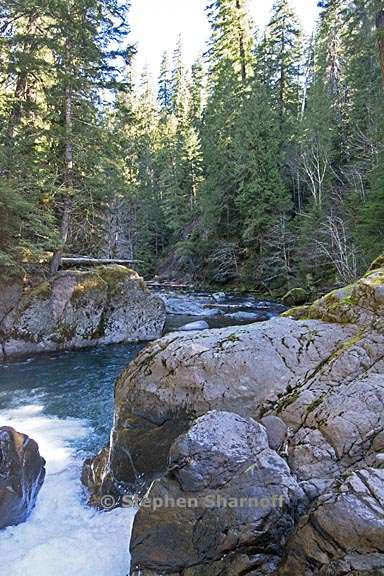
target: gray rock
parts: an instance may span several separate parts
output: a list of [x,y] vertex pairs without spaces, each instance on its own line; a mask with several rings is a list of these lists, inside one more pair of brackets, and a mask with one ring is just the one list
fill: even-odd
[[142,279],[133,271],[121,266],[106,266],[87,271],[67,271],[58,273],[52,280],[44,282],[24,293],[13,308],[5,316],[0,325],[0,336],[4,356],[9,357],[32,353],[83,348],[103,344],[152,340],[161,335],[165,320],[165,311],[163,302],[148,291]]
[[283,304],[290,307],[304,305],[308,300],[308,294],[305,289],[298,287],[299,288],[294,288],[284,295],[282,299]]
[[231,313],[225,315],[226,318],[230,318],[236,321],[250,321],[248,322],[257,321],[263,321],[268,320],[269,316],[267,313],[238,311],[238,312]]
[[271,449],[278,451],[282,450],[285,446],[288,436],[288,428],[286,424],[279,418],[275,416],[269,415],[271,416],[266,416],[261,419],[260,422],[265,428],[267,432],[269,445]]
[[354,283],[346,287],[334,291],[321,298],[309,306],[305,306],[290,310],[286,314],[299,318],[303,317],[317,319],[321,319],[328,322],[347,323],[359,324],[361,326],[366,326],[382,320],[384,315],[384,267],[372,270]]
[[313,374],[300,383],[293,392],[280,399],[275,410],[279,415],[291,428],[292,434],[289,444],[289,460],[292,468],[302,480],[317,478],[334,478],[352,466],[374,466],[379,452],[383,451],[384,423],[384,360],[382,351],[384,347],[384,335],[373,331],[363,331],[344,343],[343,347],[333,355]]
[[[284,460],[269,448],[265,429],[251,419],[224,412],[210,412],[196,421],[190,430],[178,438],[171,448],[168,471],[162,480],[155,482],[134,521],[131,545],[131,575],[179,574],[191,576],[215,576],[219,574],[234,576],[247,573],[274,574],[284,550],[284,545],[293,528],[295,513],[303,494]],[[263,549],[263,553],[257,553],[257,549]]]
[[19,524],[26,520],[34,507],[37,497],[45,477],[45,460],[40,456],[38,446],[35,441],[9,427],[0,427],[0,529]]
[[213,409],[233,411],[242,416],[250,416],[257,419],[284,394],[317,370],[328,357],[338,350],[344,340],[352,336],[355,331],[354,327],[329,325],[316,321],[299,323],[288,319],[276,319],[267,323],[202,332],[183,336],[172,334],[147,347],[121,376],[116,385],[114,427],[112,433],[108,470],[103,471],[90,485],[92,491],[98,492],[107,474],[115,480],[135,485],[140,477],[148,480],[166,470],[169,448],[178,435],[188,429],[194,419]]
[[339,486],[334,487],[315,501],[309,514],[302,518],[297,532],[288,543],[285,562],[278,574],[282,576],[330,575],[341,576],[346,574],[379,576],[384,573],[384,470],[372,469],[360,469],[352,474]]
[[209,329],[209,324],[205,321],[198,321],[190,323],[189,323],[182,326],[182,327],[178,328],[178,331],[187,331],[185,332],[192,331],[197,331],[202,330]]

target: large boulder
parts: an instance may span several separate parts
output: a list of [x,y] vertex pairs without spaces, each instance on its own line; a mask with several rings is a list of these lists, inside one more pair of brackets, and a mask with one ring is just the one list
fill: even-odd
[[119,266],[104,266],[88,271],[64,271],[33,288],[24,292],[0,322],[0,338],[2,346],[2,356],[7,357],[33,353],[83,348],[103,344],[153,340],[161,335],[165,320],[165,308],[161,299],[151,294],[137,273],[125,267]]
[[[298,319],[320,319],[327,322],[335,322],[341,324],[353,323],[363,326],[382,321],[384,314],[384,267],[378,268],[374,264],[374,268],[369,271],[365,276],[349,286],[336,290],[324,296],[309,306],[302,306],[288,311],[284,315],[288,317],[294,317]],[[377,259],[377,266],[381,264],[381,259]]]
[[276,319],[268,322],[253,325],[194,333],[190,335],[172,334],[148,346],[119,378],[115,392],[115,416],[108,457],[104,457],[105,466],[100,466],[100,458],[94,465],[88,461],[84,481],[96,496],[110,491],[111,484],[129,483],[134,489],[143,479],[149,481],[166,470],[169,448],[178,435],[188,429],[193,420],[211,410],[228,410],[243,416],[258,419],[291,390],[317,372],[326,360],[339,353],[345,341],[353,337],[356,331],[354,327],[329,325],[318,321],[298,322],[287,319]]
[[177,439],[171,448],[167,472],[163,479],[155,482],[135,518],[131,543],[131,574],[143,576],[159,576],[163,574],[182,576],[234,576],[242,574],[274,574],[281,560],[286,542],[295,525],[295,515],[304,495],[283,458],[269,447],[266,429],[252,419],[225,412],[210,412],[196,421],[191,429]]
[[38,446],[34,440],[30,439],[27,435],[20,433],[9,427],[0,427],[0,529],[23,522],[27,519],[35,504],[37,496],[45,478],[45,460],[40,456]]
[[309,575],[328,576],[361,576],[365,575],[378,576],[384,574],[384,470],[369,468],[360,470],[350,475],[339,485],[335,485],[314,502],[309,513],[302,518],[295,534],[287,544],[286,559],[279,572],[279,576],[305,576]]
[[304,305],[308,300],[308,294],[305,289],[301,288],[293,288],[283,296],[282,300],[283,304],[290,307]]
[[291,393],[287,394],[278,401],[271,412],[278,415],[290,426],[291,436],[289,446],[289,457],[291,466],[301,480],[334,478],[352,467],[374,466],[384,449],[384,334],[368,330],[356,333],[351,339],[346,340],[339,351],[322,363],[317,372],[296,385]]

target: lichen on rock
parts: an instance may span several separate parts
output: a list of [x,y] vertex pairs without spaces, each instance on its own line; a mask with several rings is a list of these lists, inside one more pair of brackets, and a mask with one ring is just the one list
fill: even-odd
[[9,357],[32,353],[83,348],[103,344],[153,340],[161,335],[165,320],[165,308],[162,300],[149,292],[140,276],[134,271],[122,266],[101,266],[88,271],[73,270],[60,272],[52,278],[44,281],[31,289],[23,291],[4,316],[0,323],[0,332],[3,356]]

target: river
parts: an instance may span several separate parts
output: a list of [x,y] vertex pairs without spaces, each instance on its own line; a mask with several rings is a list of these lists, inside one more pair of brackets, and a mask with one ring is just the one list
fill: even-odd
[[[0,576],[126,576],[129,571],[129,535],[135,511],[125,508],[106,513],[93,510],[86,505],[86,497],[80,481],[82,463],[86,457],[96,452],[107,443],[112,421],[114,383],[117,377],[142,348],[141,344],[104,347],[78,352],[70,352],[46,355],[0,365],[0,425],[8,425],[31,436],[38,442],[42,456],[46,459],[47,477],[39,495],[37,504],[29,520],[24,524],[6,529],[0,536]],[[204,293],[190,295],[162,293],[168,309],[167,331],[171,331],[187,322],[204,319],[211,328],[268,319],[281,313],[282,307],[273,303],[256,301],[252,298],[219,294],[214,296]]]

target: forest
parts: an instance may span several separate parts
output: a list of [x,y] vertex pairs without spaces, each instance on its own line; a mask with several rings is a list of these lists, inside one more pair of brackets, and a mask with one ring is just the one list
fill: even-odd
[[118,0],[9,0],[0,2],[0,140],[0,272],[7,277],[41,267],[48,274],[59,270],[63,254],[138,260],[138,270],[148,279],[156,275],[202,285],[225,285],[273,295],[299,285],[312,292],[354,281],[384,249],[384,142],[383,89],[380,68],[380,46],[384,52],[382,5],[381,0],[332,0],[320,2],[320,17],[312,37],[305,37],[288,0],[275,0],[269,24],[262,30],[250,17],[246,0],[210,0],[206,8],[212,32],[208,47],[190,70],[184,65],[182,37],[172,53],[163,55],[160,75],[156,83],[144,69],[139,76],[134,72],[136,48],[129,39],[129,6]]

